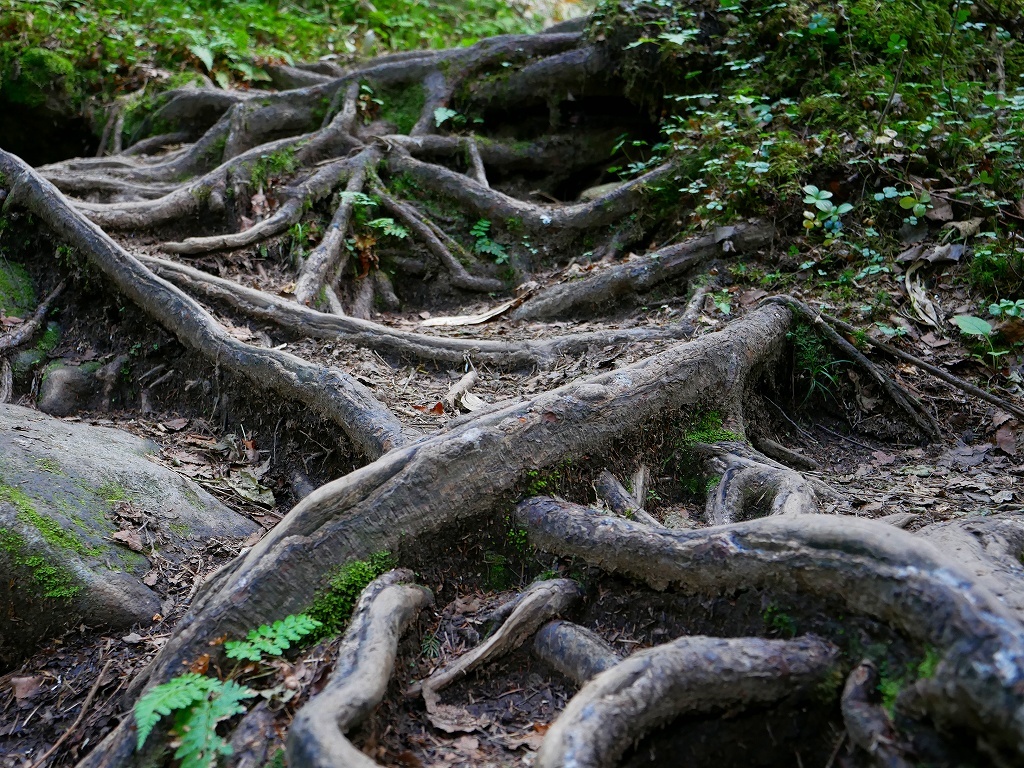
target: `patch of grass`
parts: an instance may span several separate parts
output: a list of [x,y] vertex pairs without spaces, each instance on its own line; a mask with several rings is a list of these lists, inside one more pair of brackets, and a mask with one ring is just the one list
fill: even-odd
[[382,102],[381,113],[382,118],[395,124],[399,133],[408,134],[419,119],[425,100],[425,92],[418,82],[399,89],[393,89],[381,90],[378,95]]
[[327,586],[314,600],[313,604],[305,613],[310,617],[320,622],[322,626],[316,631],[316,637],[324,637],[338,634],[346,625],[362,590],[374,579],[395,567],[396,563],[390,553],[385,551],[373,554],[366,561],[358,560],[348,563],[337,570],[329,579]]
[[795,637],[798,631],[796,621],[788,614],[783,611],[774,604],[769,604],[766,608],[762,615],[763,620],[766,627],[773,635],[789,638]]
[[286,175],[295,171],[298,167],[298,162],[295,156],[294,149],[290,147],[268,155],[263,155],[252,164],[250,171],[250,180],[253,187],[258,188],[264,186],[269,179],[276,176]]

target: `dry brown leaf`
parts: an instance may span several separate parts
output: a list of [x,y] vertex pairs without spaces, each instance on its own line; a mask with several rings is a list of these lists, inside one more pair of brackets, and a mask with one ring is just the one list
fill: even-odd
[[127,546],[130,550],[141,553],[145,550],[141,539],[136,532],[129,530],[122,530],[112,534],[112,539]]
[[10,679],[10,683],[13,690],[14,696],[17,702],[33,698],[39,691],[43,682],[43,676],[18,676]]
[[996,430],[995,437],[995,441],[998,449],[1010,456],[1015,456],[1017,451],[1017,442],[1015,433],[1011,426],[1007,425],[1003,425]]

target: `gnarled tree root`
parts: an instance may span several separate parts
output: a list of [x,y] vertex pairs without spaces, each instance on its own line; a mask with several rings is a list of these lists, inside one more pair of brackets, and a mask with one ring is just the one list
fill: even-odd
[[985,588],[973,582],[967,571],[928,542],[891,526],[860,519],[815,515],[775,516],[738,524],[693,531],[656,530],[573,504],[540,497],[520,503],[516,518],[537,548],[564,556],[575,556],[603,569],[632,576],[659,590],[672,586],[683,591],[720,593],[749,588],[780,586],[808,595],[840,601],[853,610],[886,622],[923,647],[934,646],[944,657],[932,682],[943,694],[930,697],[928,714],[940,722],[952,722],[974,728],[981,739],[1024,756],[1024,626]]
[[397,570],[381,576],[364,589],[346,632],[336,664],[326,687],[298,710],[289,729],[287,741],[287,761],[292,768],[335,768],[339,766],[372,767],[378,764],[351,744],[343,734],[368,716],[384,696],[393,670],[399,639],[423,608],[433,603],[433,596],[426,588],[410,584],[414,574],[407,570]]
[[374,458],[405,442],[410,436],[393,414],[370,393],[369,389],[344,372],[315,365],[280,350],[266,349],[245,344],[232,337],[196,302],[169,283],[156,276],[80,213],[71,208],[64,196],[19,159],[0,149],[0,170],[13,185],[4,207],[16,203],[29,209],[48,225],[60,239],[74,246],[123,293],[184,343],[196,349],[217,364],[308,405],[337,423],[357,447],[369,457]]
[[645,293],[661,283],[681,276],[702,263],[726,252],[725,247],[740,252],[751,250],[767,245],[775,235],[774,227],[764,223],[751,225],[745,224],[720,228],[714,233],[678,244],[667,246],[651,253],[636,257],[622,264],[596,271],[581,280],[555,285],[540,292],[515,310],[512,315],[517,320],[552,318],[577,312],[582,307],[593,307],[619,300],[625,296]]
[[799,473],[756,453],[742,443],[724,442],[713,445],[697,443],[691,447],[694,452],[705,455],[709,474],[721,476],[714,490],[707,495],[706,512],[708,521],[715,525],[723,525],[744,517],[760,516],[764,514],[779,515],[813,514],[821,511],[816,494],[811,484]]
[[156,273],[185,290],[231,307],[249,317],[272,323],[285,330],[304,336],[337,340],[411,360],[463,364],[467,358],[497,369],[549,368],[562,356],[583,352],[592,347],[683,339],[692,335],[689,327],[678,323],[662,327],[628,329],[570,334],[535,340],[508,342],[485,339],[449,338],[404,331],[371,321],[320,312],[265,292],[249,288],[180,263],[141,254],[139,260]]
[[[608,441],[670,411],[698,403],[706,404],[710,392],[725,400],[740,399],[748,376],[777,357],[789,326],[790,312],[778,306],[755,310],[723,330],[671,348],[638,363],[574,383],[478,417],[443,434],[423,438],[313,492],[251,550],[208,581],[139,684],[155,685],[179,673],[182,662],[208,650],[210,641],[224,634],[242,635],[252,627],[304,609],[312,599],[323,575],[338,565],[383,549],[391,551],[445,526],[505,510],[497,501],[529,478],[527,473],[606,445]],[[93,751],[82,766],[123,764],[131,755],[132,737],[129,716]]]
[[546,734],[535,764],[540,768],[611,768],[634,740],[679,716],[774,701],[795,693],[808,692],[827,681],[839,664],[839,650],[830,643],[810,637],[793,640],[767,640],[756,638],[718,638],[697,636],[680,638],[672,642],[638,652],[588,682],[566,706]]
[[567,610],[582,596],[582,590],[576,582],[568,579],[552,579],[533,583],[515,602],[515,607],[497,631],[477,647],[465,653],[452,663],[436,671],[420,684],[429,719],[438,728],[451,732],[467,729],[468,718],[462,710],[440,703],[439,691],[478,667],[520,647],[546,622]]

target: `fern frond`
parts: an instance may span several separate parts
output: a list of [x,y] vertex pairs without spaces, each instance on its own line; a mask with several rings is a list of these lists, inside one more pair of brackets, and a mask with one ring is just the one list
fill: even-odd
[[247,709],[241,702],[256,695],[255,691],[239,685],[233,681],[222,682],[216,681],[218,685],[212,693],[189,708],[178,713],[174,730],[181,741],[173,757],[181,760],[181,768],[210,768],[215,765],[219,755],[232,755],[232,748],[216,731],[217,724],[235,715],[244,713]]
[[260,662],[265,654],[275,656],[280,655],[293,643],[312,633],[323,625],[318,621],[305,614],[293,614],[275,622],[271,625],[263,625],[249,632],[245,641],[229,641],[225,643],[225,654],[230,658]]
[[209,693],[221,685],[219,680],[192,673],[187,673],[177,677],[146,692],[133,707],[137,728],[137,749],[141,749],[146,740],[160,718],[180,710],[186,709],[198,701],[205,699]]

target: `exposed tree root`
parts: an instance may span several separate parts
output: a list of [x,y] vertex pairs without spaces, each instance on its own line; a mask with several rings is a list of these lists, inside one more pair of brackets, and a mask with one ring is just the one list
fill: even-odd
[[536,634],[532,648],[535,655],[580,685],[619,663],[621,658],[600,636],[584,627],[565,621],[556,620],[547,623]]
[[[269,534],[242,557],[216,575],[197,594],[190,611],[138,684],[157,684],[178,673],[182,661],[207,650],[209,641],[224,634],[241,635],[252,626],[302,610],[311,600],[323,574],[339,564],[396,546],[450,524],[495,511],[495,501],[527,478],[527,472],[605,445],[609,439],[671,410],[704,401],[713,393],[725,400],[741,397],[748,376],[775,357],[788,329],[789,311],[777,306],[756,310],[722,331],[674,347],[634,365],[565,386],[529,400],[478,417],[447,432],[390,452],[378,461],[326,485],[309,495]],[[132,748],[131,719],[127,719],[81,765],[117,765]]]
[[603,346],[687,338],[692,330],[688,325],[675,324],[661,328],[638,328],[601,332],[572,334],[534,341],[512,342],[437,337],[403,331],[369,321],[323,313],[178,263],[140,254],[139,260],[158,274],[190,292],[224,303],[252,318],[271,322],[286,330],[311,337],[335,339],[408,359],[446,363],[463,363],[467,358],[500,369],[549,367],[562,356],[580,353],[595,345]]
[[769,515],[788,515],[813,514],[821,511],[815,492],[810,483],[799,473],[782,466],[763,456],[759,457],[743,444],[726,442],[714,445],[695,444],[692,450],[706,456],[710,476],[721,476],[713,493],[708,494],[706,513],[708,521],[715,525],[724,525],[746,517]]
[[349,177],[345,192],[342,196],[326,235],[319,245],[311,252],[302,265],[296,284],[295,299],[302,304],[311,304],[326,286],[328,272],[340,270],[339,259],[351,216],[353,204],[352,195],[362,193],[369,170],[380,159],[380,151],[375,147],[369,147],[362,150],[353,161],[354,167]]
[[288,765],[294,768],[336,768],[340,766],[377,766],[375,762],[353,746],[343,734],[367,717],[384,696],[393,670],[399,639],[423,608],[433,603],[433,597],[428,589],[410,584],[414,574],[407,570],[396,570],[378,578],[363,591],[346,632],[334,670],[325,688],[301,707],[295,715],[288,733],[287,748]]
[[767,245],[775,235],[775,229],[768,224],[721,227],[717,232],[691,241],[665,247],[649,254],[631,259],[623,264],[596,271],[581,280],[559,284],[538,293],[513,312],[513,318],[521,320],[559,317],[578,311],[582,307],[593,309],[630,295],[646,293],[660,283],[682,276],[695,267],[728,250],[734,250],[740,253]]
[[776,701],[795,693],[808,693],[827,681],[839,664],[838,648],[815,637],[788,641],[738,638],[683,637],[678,640],[636,653],[594,678],[572,699],[547,732],[535,764],[543,768],[574,766],[581,768],[611,768],[634,740],[680,715]]
[[366,387],[347,374],[335,369],[326,369],[279,350],[265,349],[242,343],[226,332],[200,305],[167,282],[157,277],[104,233],[71,208],[61,194],[16,157],[0,150],[0,170],[12,183],[11,193],[5,202],[5,208],[16,202],[34,212],[64,241],[73,245],[123,293],[186,344],[198,350],[218,365],[240,373],[256,382],[303,402],[325,414],[341,427],[357,447],[368,456],[375,457],[406,441],[406,432],[390,411],[377,401]]
[[485,641],[450,664],[438,670],[419,684],[430,720],[436,727],[449,732],[471,729],[476,726],[475,719],[459,708],[440,703],[439,691],[487,662],[497,659],[523,645],[541,626],[573,605],[582,596],[582,590],[576,582],[566,579],[554,579],[534,583],[516,600],[514,608],[499,628]]
[[900,408],[926,438],[933,439],[940,435],[940,429],[934,417],[924,409],[922,405],[882,372],[878,367],[864,356],[855,346],[840,335],[813,310],[792,297],[773,297],[766,301],[786,304],[808,320],[816,329],[860,367],[876,382],[896,406]]
[[661,523],[646,512],[639,499],[628,491],[608,470],[604,470],[598,478],[594,488],[600,497],[607,502],[610,508],[614,513],[627,519],[634,519],[645,524],[663,527]]
[[[920,368],[957,389],[972,396],[990,403],[1020,418],[1024,418],[1024,409],[1014,403],[973,385],[949,373],[941,368],[930,364],[891,345],[865,335],[860,337],[864,339],[865,343],[882,351],[889,355]],[[829,315],[821,312],[820,316],[823,321],[834,326],[845,333],[852,335],[857,334],[857,329],[853,326]]]
[[1024,755],[1024,629],[1011,612],[959,565],[924,540],[888,526],[859,519],[813,515],[769,517],[749,522],[694,531],[656,530],[569,503],[537,497],[520,504],[517,517],[536,547],[565,556],[579,557],[604,570],[626,574],[661,590],[671,586],[689,592],[723,592],[754,587],[785,586],[803,594],[839,600],[851,609],[885,621],[921,645],[936,647],[944,657],[933,682],[938,692],[927,698],[927,713],[938,721],[970,726],[988,742]]
[[908,768],[911,764],[904,759],[891,721],[881,705],[873,702],[878,684],[878,673],[870,662],[862,662],[848,675],[841,701],[843,717],[850,740],[870,755],[877,768]]

